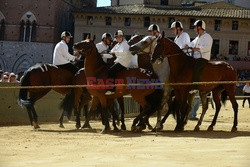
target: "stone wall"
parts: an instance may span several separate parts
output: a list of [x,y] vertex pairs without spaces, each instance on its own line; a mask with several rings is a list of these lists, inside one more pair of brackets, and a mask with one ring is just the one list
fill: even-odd
[[3,71],[7,71],[16,73],[17,74],[22,72],[29,68],[31,66],[37,63],[52,63],[54,44],[50,43],[46,43],[26,42],[18,42],[4,41],[0,41],[0,67]]

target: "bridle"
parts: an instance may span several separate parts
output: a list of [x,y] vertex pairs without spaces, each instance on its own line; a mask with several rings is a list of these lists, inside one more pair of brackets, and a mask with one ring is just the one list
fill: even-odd
[[[152,58],[152,60],[150,61],[155,62],[156,60],[160,60],[158,61],[163,62],[164,58],[168,57],[169,58],[170,57],[179,55],[179,53],[175,53],[177,54],[172,54],[160,55],[156,58]],[[165,53],[166,47],[163,47],[163,53]],[[163,41],[163,45],[165,45],[165,41]]]
[[146,54],[150,55],[151,58],[152,54],[152,48],[151,46],[148,52],[144,51],[145,48],[149,47],[157,38],[154,39],[145,46],[147,47],[144,47],[144,49],[141,48],[139,48],[139,50],[138,54]]

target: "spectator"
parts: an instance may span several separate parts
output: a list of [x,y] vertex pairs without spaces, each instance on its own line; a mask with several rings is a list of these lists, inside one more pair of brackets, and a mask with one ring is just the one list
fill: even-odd
[[12,83],[18,83],[20,81],[17,80],[17,76],[13,73],[11,73],[9,78],[9,82]]
[[0,76],[1,74],[0,78],[0,82],[2,82],[4,73],[2,72],[4,71],[0,70]]
[[[246,84],[243,88],[243,92],[244,96],[250,96],[250,83],[246,83]],[[244,106],[246,99],[248,99],[249,107],[250,109],[250,97],[244,97],[242,105],[243,109],[244,107]]]
[[189,120],[197,120],[199,119],[195,116],[197,116],[197,112],[199,108],[200,104],[200,99],[198,91],[195,95],[194,101],[193,102],[193,106],[191,111],[189,115]]
[[9,76],[4,74],[3,77],[2,82],[8,82],[9,80]]

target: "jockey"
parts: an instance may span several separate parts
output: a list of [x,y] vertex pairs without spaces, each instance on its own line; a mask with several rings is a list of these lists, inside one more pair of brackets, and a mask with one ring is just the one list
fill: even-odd
[[174,41],[182,50],[189,42],[190,44],[190,36],[188,35],[189,34],[183,31],[183,26],[181,22],[180,21],[176,21],[172,23],[170,28],[175,36],[176,36],[174,40]]
[[[204,21],[202,20],[197,20],[194,24],[195,27],[194,30],[198,35],[192,42],[187,45],[186,46],[185,48],[191,47],[194,53],[193,57],[196,59],[194,69],[193,82],[199,82],[200,80],[200,76],[204,67],[206,66],[211,57],[211,51],[213,40],[211,36],[205,31],[206,27],[206,25]],[[198,85],[196,85],[195,84],[194,89],[197,89]]]
[[69,43],[71,36],[70,32],[64,31],[61,35],[61,40],[55,47],[53,55],[53,65],[55,65],[59,67],[59,68],[63,68],[73,73],[74,75],[79,69],[70,61],[77,61],[78,59],[78,58],[72,55],[68,52],[68,47],[67,43]]
[[96,44],[96,47],[98,51],[101,55],[103,59],[104,62],[107,63],[107,59],[112,58],[113,56],[107,53],[111,52],[110,51],[110,46],[112,41],[112,37],[111,34],[107,33],[104,33],[102,36],[102,41]]
[[132,61],[132,55],[129,50],[129,46],[125,38],[124,37],[123,33],[121,30],[117,30],[119,31],[115,32],[114,37],[115,37],[117,42],[118,42],[113,48],[110,52],[111,54],[115,54],[116,58],[117,57],[115,61],[114,60],[115,64],[109,69],[109,74],[112,79],[116,78],[116,72],[129,68]]
[[148,28],[148,33],[149,31],[151,35],[157,37],[160,35],[160,29],[158,25],[156,24],[151,24]]

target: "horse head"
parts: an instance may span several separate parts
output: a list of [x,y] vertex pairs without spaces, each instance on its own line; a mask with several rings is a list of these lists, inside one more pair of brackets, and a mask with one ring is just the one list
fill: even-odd
[[135,34],[135,36],[134,34],[128,42],[129,47],[130,46],[134,44],[135,44],[141,40],[146,36],[144,35]]
[[153,63],[158,60],[161,62],[162,62],[165,57],[177,56],[180,55],[185,54],[178,46],[178,45],[174,43],[174,42],[167,38],[165,38],[165,35],[164,30],[162,34],[162,35],[157,38],[156,43],[157,43],[154,50],[151,60],[152,64]]
[[93,41],[94,40],[87,39],[85,40],[84,40],[80,42],[74,44],[73,47],[74,50],[79,52],[80,54],[85,55],[86,55],[86,56],[96,52],[96,47]]
[[155,46],[156,38],[157,37],[153,36],[150,35],[145,37],[144,38],[135,44],[131,46],[130,46],[129,50],[133,53],[131,54],[149,54],[151,56]]

